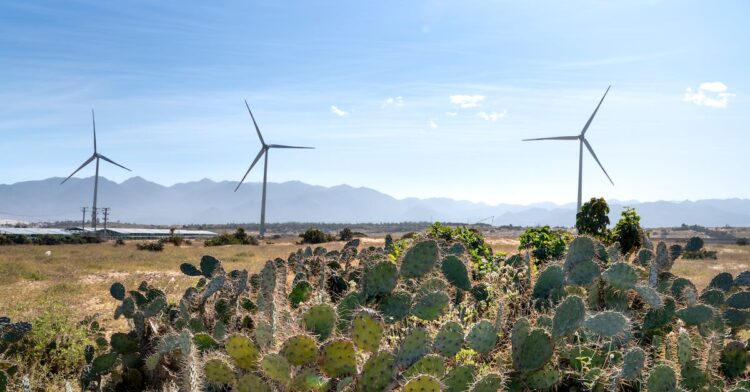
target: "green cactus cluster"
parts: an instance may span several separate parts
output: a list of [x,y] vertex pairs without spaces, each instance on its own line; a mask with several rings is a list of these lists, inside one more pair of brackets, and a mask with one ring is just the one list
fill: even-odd
[[475,275],[467,244],[419,233],[408,240],[392,241],[384,249],[351,242],[340,251],[304,248],[284,259],[269,260],[256,275],[242,271],[226,271],[217,259],[205,256],[198,265],[183,263],[181,271],[197,280],[179,299],[168,301],[164,292],[145,283],[131,291],[116,282],[109,291],[117,303],[116,317],[124,317],[131,329],[110,336],[107,348],[94,349],[82,378],[86,390],[167,390],[172,386],[185,391],[337,392],[522,391],[530,390],[625,391],[712,391],[749,389],[747,340],[750,327],[750,275],[736,278],[728,274],[719,274],[700,292],[693,283],[670,272],[674,259],[665,243],[624,256],[616,245],[607,248],[596,239],[584,236],[574,238],[563,260],[550,261],[538,271],[526,254],[514,255],[502,260],[493,272]]

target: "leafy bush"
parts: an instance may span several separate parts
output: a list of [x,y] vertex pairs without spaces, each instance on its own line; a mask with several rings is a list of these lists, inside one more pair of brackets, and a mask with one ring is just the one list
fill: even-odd
[[682,259],[692,259],[690,260],[699,259],[710,259],[714,260],[718,258],[716,251],[711,251],[704,249],[700,249],[696,251],[685,251],[682,255]]
[[702,249],[704,245],[704,240],[700,237],[696,236],[692,236],[687,242],[684,248],[685,252],[696,252]]
[[100,238],[93,236],[69,235],[70,236],[60,235],[45,235],[33,237],[22,235],[12,235],[0,234],[0,245],[17,245],[30,244],[50,246],[52,245],[71,244],[81,244],[98,243],[102,242]]
[[117,238],[115,241],[114,246],[123,246],[125,245],[125,241],[121,238]]
[[749,241],[747,238],[739,238],[736,240],[736,244],[739,246],[744,246],[748,245]]
[[352,230],[348,228],[344,228],[339,232],[338,236],[340,241],[349,241],[353,239],[354,237]]
[[310,228],[303,233],[298,236],[302,238],[302,244],[317,244],[329,242],[336,240],[334,237],[318,229]]
[[182,236],[176,235],[173,234],[163,240],[166,243],[170,243],[174,245],[175,246],[181,246],[185,240]]
[[164,247],[164,242],[160,240],[159,241],[149,242],[145,242],[136,244],[137,249],[139,250],[157,252],[163,251]]
[[204,246],[212,246],[235,245],[259,245],[258,241],[253,235],[248,235],[243,228],[237,228],[234,233],[223,233],[208,240],[204,241]]
[[579,235],[589,235],[607,244],[611,241],[611,233],[608,227],[610,220],[608,216],[610,209],[604,198],[593,198],[588,202],[584,203],[576,216],[576,228]]
[[494,254],[492,249],[487,245],[483,236],[480,232],[474,229],[463,227],[453,227],[436,222],[427,229],[427,236],[448,241],[459,241],[466,245],[468,253],[477,270],[480,274],[496,270],[498,262],[505,254]]
[[627,208],[621,213],[621,217],[612,232],[614,241],[620,243],[622,253],[625,254],[636,251],[643,245],[645,237],[644,231],[640,225],[640,217],[634,208]]
[[519,238],[520,244],[518,250],[531,249],[535,259],[541,264],[547,261],[552,260],[561,259],[564,255],[568,244],[572,237],[569,233],[563,230],[553,230],[548,226],[541,226],[543,227],[527,228]]

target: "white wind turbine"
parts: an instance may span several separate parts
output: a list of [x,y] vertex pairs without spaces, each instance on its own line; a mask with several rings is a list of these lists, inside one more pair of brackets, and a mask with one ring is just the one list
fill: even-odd
[[93,199],[92,214],[92,225],[95,231],[96,228],[97,216],[97,197],[99,173],[99,161],[101,159],[126,170],[131,172],[131,170],[117,163],[101,154],[97,150],[97,144],[95,122],[94,111],[92,108],[93,139],[94,143],[94,151],[91,157],[86,160],[83,164],[64,180],[59,184],[61,185],[86,166],[93,161],[96,160],[96,167]]
[[262,156],[264,156],[264,167],[262,193],[261,215],[260,222],[259,237],[264,237],[265,231],[265,219],[266,197],[267,176],[268,156],[268,151],[273,148],[286,149],[314,149],[314,147],[307,147],[272,144],[266,144],[263,138],[248,104],[245,99],[245,103],[254,125],[260,141],[262,145],[260,150],[245,174],[240,181],[235,189],[235,193],[242,184],[249,173]]
[[582,175],[583,153],[583,147],[586,147],[611,183],[614,185],[612,180],[597,157],[593,149],[585,137],[585,135],[591,123],[598,111],[611,86],[611,84],[605,92],[598,105],[584,126],[580,134],[575,136],[565,136],[529,139],[524,139],[523,141],[555,140],[579,140],[579,170],[578,185],[577,212],[580,211],[582,203]]

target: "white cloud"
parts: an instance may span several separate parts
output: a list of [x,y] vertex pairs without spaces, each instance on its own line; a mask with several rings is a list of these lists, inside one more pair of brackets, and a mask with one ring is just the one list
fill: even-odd
[[331,112],[340,117],[343,117],[349,114],[345,111],[341,109],[334,105],[331,105]]
[[496,121],[501,118],[505,116],[507,112],[505,110],[502,112],[489,112],[482,111],[478,113],[478,116],[488,121]]
[[383,108],[391,106],[399,107],[403,107],[404,105],[404,101],[402,96],[398,96],[396,97],[388,97],[384,102],[382,105]]
[[716,81],[718,82],[707,82],[701,83],[696,91],[689,87],[686,89],[683,100],[694,104],[699,105],[717,108],[726,108],[729,100],[737,94],[727,92],[728,88],[724,83]]
[[438,128],[438,124],[432,119],[430,119],[429,123],[431,128],[433,129],[437,129]]
[[482,95],[450,95],[450,102],[462,108],[472,108],[480,106],[486,97]]
[[459,114],[456,112],[446,112],[445,115],[451,117],[455,117]]

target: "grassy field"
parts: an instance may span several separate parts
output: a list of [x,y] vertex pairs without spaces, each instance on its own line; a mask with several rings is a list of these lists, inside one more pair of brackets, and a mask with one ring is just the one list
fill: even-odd
[[[251,272],[257,272],[266,260],[278,257],[284,258],[301,246],[294,243],[296,237],[278,239],[271,244],[265,243],[259,246],[239,246],[204,247],[200,244],[177,247],[168,245],[163,252],[151,252],[137,250],[134,243],[116,247],[111,243],[102,244],[47,246],[25,245],[0,247],[0,308],[0,315],[7,315],[15,319],[32,319],[53,301],[68,305],[76,316],[82,317],[98,313],[106,326],[118,325],[110,319],[116,303],[108,294],[108,287],[117,280],[132,288],[144,280],[165,289],[172,300],[179,298],[187,286],[195,282],[195,278],[186,277],[179,272],[179,265],[183,262],[197,263],[203,254],[211,254],[224,262],[227,269],[246,269]],[[750,268],[750,246],[742,247],[734,245],[714,245],[709,247],[718,251],[718,260],[678,260],[673,269],[674,274],[690,278],[699,289],[704,288],[715,274],[725,271],[735,274]],[[487,240],[495,251],[514,252],[518,243],[516,239],[494,237]],[[343,245],[340,241],[326,244],[327,249],[338,249]],[[382,246],[382,239],[367,238],[366,243]],[[52,252],[51,257],[44,254],[48,250]]]

